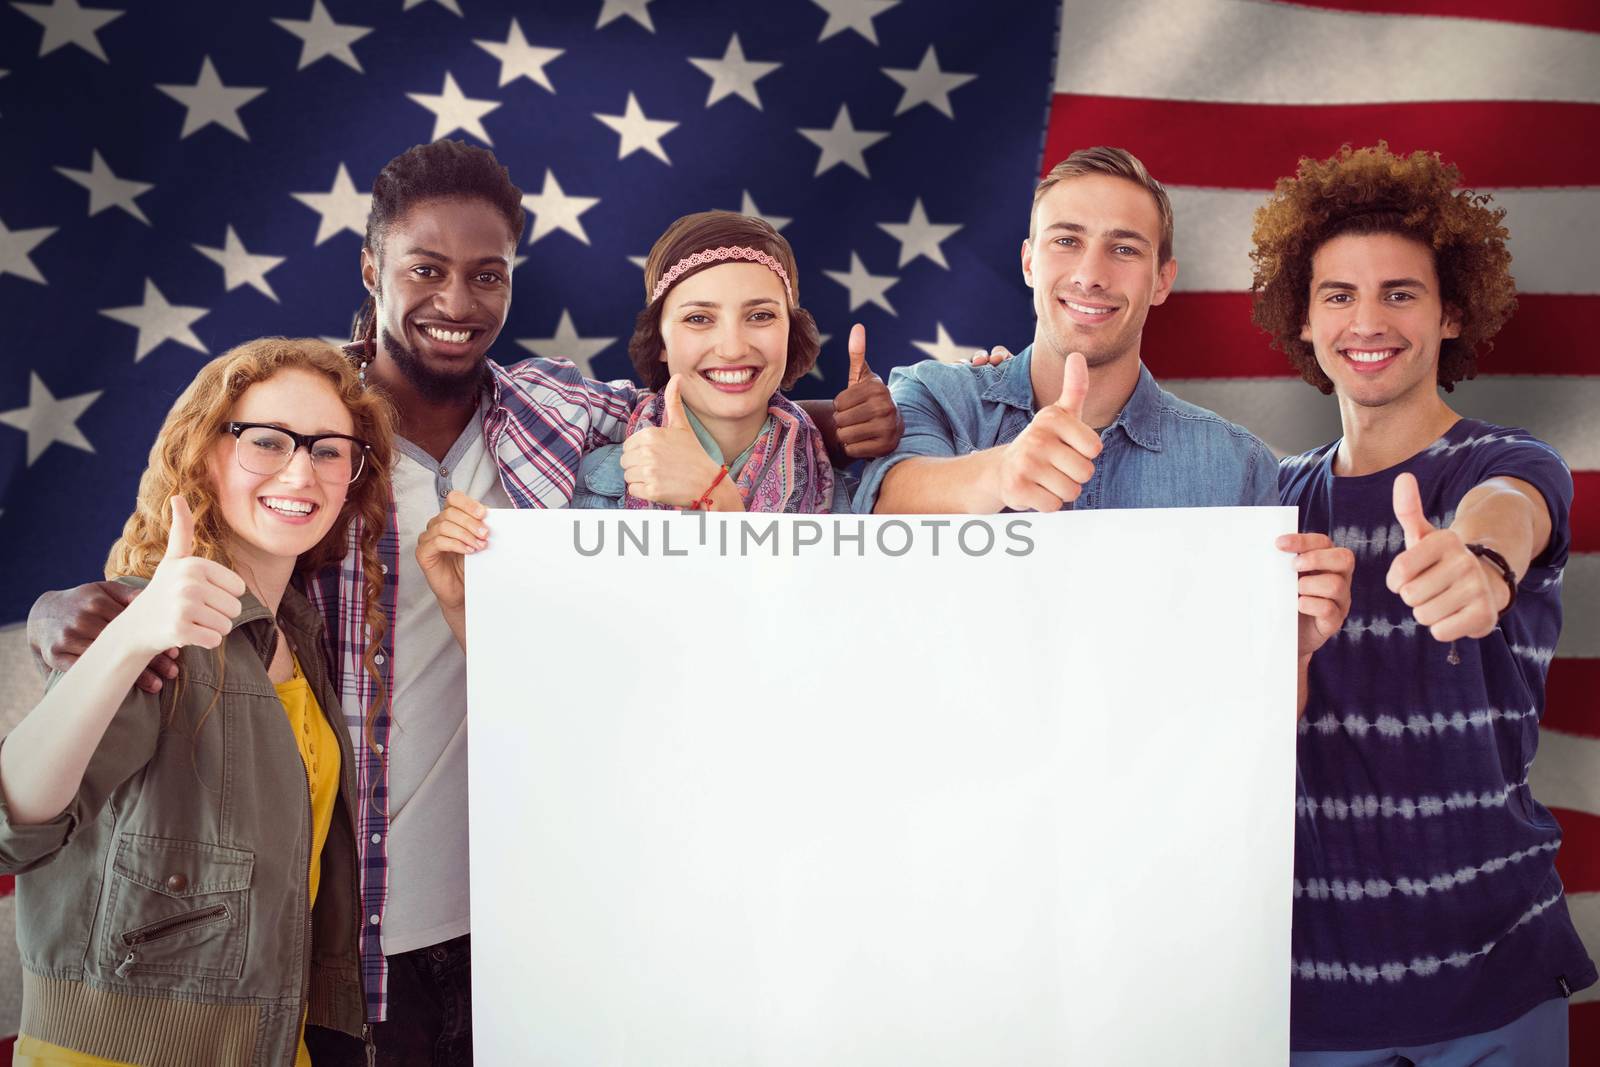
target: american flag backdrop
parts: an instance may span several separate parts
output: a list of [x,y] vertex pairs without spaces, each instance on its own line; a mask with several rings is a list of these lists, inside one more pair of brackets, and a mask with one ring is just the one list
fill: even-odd
[[[1567,831],[1559,863],[1581,932],[1600,949],[1600,421],[1600,379],[1579,325],[1600,306],[1600,10],[1586,0],[1527,0],[1511,15],[1485,0],[1333,0],[1307,5],[1248,0],[614,0],[245,0],[228,6],[197,0],[6,0],[0,7],[0,534],[0,715],[13,722],[37,697],[20,624],[37,593],[95,578],[128,510],[149,443],[173,398],[207,357],[262,333],[343,336],[362,296],[356,262],[371,183],[384,161],[412,144],[448,135],[490,145],[525,192],[529,223],[498,360],[562,355],[602,378],[626,375],[625,340],[643,298],[639,259],[668,222],[684,212],[721,206],[766,216],[795,244],[802,298],[831,340],[798,396],[829,396],[844,386],[844,333],[864,321],[873,369],[1030,340],[1033,316],[1017,263],[1035,176],[1075,147],[1113,143],[1132,149],[1173,191],[1179,290],[1149,317],[1143,355],[1167,386],[1252,428],[1283,453],[1337,437],[1334,402],[1294,378],[1248,322],[1249,217],[1273,179],[1347,141],[1439,150],[1507,209],[1522,305],[1490,357],[1452,399],[1467,414],[1527,427],[1559,448],[1576,472],[1575,553],[1565,579],[1566,628],[1555,660],[1535,787]],[[0,1033],[15,1028],[18,995],[9,899],[0,900]],[[1573,1006],[1573,1064],[1600,1062],[1600,994]]]

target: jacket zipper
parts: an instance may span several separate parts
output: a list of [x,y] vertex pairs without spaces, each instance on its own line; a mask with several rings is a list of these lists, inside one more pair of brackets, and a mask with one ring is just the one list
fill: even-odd
[[190,929],[227,916],[228,912],[226,905],[216,905],[166,920],[122,936],[123,943],[128,946],[128,951],[115,970],[116,976],[125,978],[137,962],[137,947],[175,935]]

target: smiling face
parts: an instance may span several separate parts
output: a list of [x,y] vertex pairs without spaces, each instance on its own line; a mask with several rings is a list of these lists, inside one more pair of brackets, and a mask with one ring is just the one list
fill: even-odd
[[670,374],[682,374],[681,398],[700,419],[739,422],[765,417],[771,397],[781,384],[786,368],[790,321],[785,287],[777,275],[764,265],[747,262],[726,262],[701,271],[676,284],[665,296],[659,326],[665,347],[661,357]]
[[1032,236],[1022,244],[1022,265],[1025,281],[1034,291],[1033,301],[1038,322],[1036,340],[1046,343],[1060,359],[1075,351],[1083,353],[1091,367],[1138,355],[1141,332],[1149,307],[1165,301],[1176,273],[1176,260],[1157,264],[1161,216],[1152,194],[1134,182],[1110,175],[1092,174],[1063,179],[1046,191],[1034,209]]
[[1341,235],[1322,244],[1313,255],[1307,321],[1300,332],[1301,339],[1311,344],[1320,369],[1332,380],[1339,395],[1365,407],[1378,407],[1417,395],[1434,395],[1441,340],[1460,336],[1459,319],[1444,308],[1432,250],[1415,239],[1395,234]]
[[387,357],[422,395],[442,399],[473,393],[481,380],[488,351],[506,322],[511,296],[511,270],[515,239],[502,215],[487,201],[475,198],[445,198],[420,202],[385,230],[380,257],[365,249],[362,254],[363,282],[376,299],[380,359]]
[[[266,572],[316,546],[336,520],[347,496],[348,483],[321,481],[305,449],[297,449],[284,469],[266,476],[246,470],[237,457],[241,446],[231,434],[220,433],[209,462],[211,480],[228,533],[228,553],[235,563]],[[245,390],[230,410],[229,421],[276,425],[301,434],[354,433],[353,420],[332,383],[316,373],[300,369],[285,369]]]

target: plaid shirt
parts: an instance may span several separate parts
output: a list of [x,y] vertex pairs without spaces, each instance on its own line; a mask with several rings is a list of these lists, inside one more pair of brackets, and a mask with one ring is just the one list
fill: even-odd
[[[500,483],[516,508],[554,508],[567,506],[572,498],[581,456],[587,449],[622,439],[636,394],[630,382],[601,383],[585,379],[570,362],[535,358],[505,369],[491,361],[490,406],[483,423],[486,445],[498,464]],[[386,1019],[387,966],[380,940],[387,889],[389,707],[385,706],[373,722],[369,745],[364,712],[374,698],[374,685],[362,662],[367,642],[363,618],[364,568],[357,546],[362,532],[357,521],[350,530],[350,550],[341,562],[322,569],[307,582],[307,595],[326,620],[332,676],[341,693],[346,723],[355,741],[358,796],[363,798],[358,815],[362,907],[361,956],[367,1020],[377,1023]],[[413,548],[399,544],[395,504],[391,495],[387,524],[377,546],[383,572],[382,608],[387,624],[375,662],[383,676],[384,692],[393,693],[393,649],[400,551]]]

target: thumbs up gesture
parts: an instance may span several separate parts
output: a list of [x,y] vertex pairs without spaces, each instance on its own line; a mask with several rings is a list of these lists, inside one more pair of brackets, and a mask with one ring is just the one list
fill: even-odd
[[834,398],[834,417],[838,439],[848,457],[855,459],[873,458],[890,454],[898,444],[903,431],[903,421],[886,385],[868,366],[866,360],[866,333],[864,325],[857,323],[852,327],[848,341],[849,365],[847,387]]
[[1393,560],[1386,577],[1387,587],[1404,601],[1418,624],[1427,627],[1436,641],[1449,642],[1462,638],[1480,638],[1491,633],[1510,594],[1503,580],[1467,548],[1463,538],[1453,530],[1436,528],[1426,520],[1416,477],[1408,472],[1397,475],[1393,487],[1393,508],[1404,535],[1406,549]]
[[236,573],[218,563],[194,556],[194,521],[186,499],[175,495],[169,500],[172,518],[166,551],[146,590],[127,608],[125,615],[133,615],[137,621],[130,631],[138,636],[141,647],[152,655],[170,648],[194,645],[209,649],[219,648],[242,609],[239,598],[245,591],[245,583]]
[[1080,495],[1083,487],[1094,476],[1094,462],[1103,447],[1098,433],[1081,420],[1088,387],[1087,364],[1081,353],[1070,353],[1064,365],[1060,398],[1038,411],[1029,424],[1000,454],[997,495],[1002,507],[1018,510],[1056,511]]
[[640,429],[623,442],[620,460],[629,494],[644,500],[676,507],[686,507],[700,498],[720,472],[720,465],[711,459],[696,436],[681,399],[682,375],[674,374],[662,394],[665,406],[663,426]]

